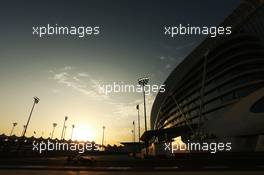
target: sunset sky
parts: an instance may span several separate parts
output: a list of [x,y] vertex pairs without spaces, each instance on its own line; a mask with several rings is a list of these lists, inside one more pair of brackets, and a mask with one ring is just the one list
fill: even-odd
[[[1,2],[0,9],[0,92],[0,133],[9,134],[13,122],[18,122],[13,134],[21,135],[23,126],[26,122],[35,96],[39,97],[40,101],[36,106],[29,125],[27,136],[32,136],[34,131],[38,132],[35,136],[40,137],[43,131],[44,137],[48,137],[52,130],[52,123],[58,123],[55,133],[55,137],[60,138],[64,117],[68,115],[66,139],[70,137],[72,123],[76,126],[73,139],[93,140],[101,143],[102,131],[102,126],[106,126],[105,139],[105,144],[118,144],[122,141],[131,141],[132,120],[137,121],[137,115],[136,104],[140,103],[142,134],[143,132],[143,98],[141,93],[113,93],[106,96],[98,92],[97,84],[111,84],[115,82],[131,84],[137,84],[137,79],[143,76],[151,76],[150,84],[161,85],[170,73],[191,50],[201,42],[203,36],[180,36],[172,39],[164,36],[163,25],[190,24],[200,26],[218,25],[234,8],[238,6],[239,0],[214,1],[206,0],[199,1],[194,0],[164,1],[113,1],[78,1],[44,1],[39,2],[31,1],[12,1]],[[100,26],[100,35],[82,38],[71,36],[50,36],[46,38],[38,38],[32,35],[32,26],[46,25],[51,24],[83,26]],[[147,109],[148,125],[151,106],[156,94],[147,96]]]

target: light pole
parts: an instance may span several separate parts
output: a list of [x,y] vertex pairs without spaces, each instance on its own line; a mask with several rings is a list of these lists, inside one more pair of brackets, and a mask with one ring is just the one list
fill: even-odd
[[133,132],[134,130],[133,135],[133,140],[135,143],[135,121],[133,121]]
[[104,136],[105,128],[107,127],[103,126],[102,129],[103,129],[102,140],[102,148],[103,150],[104,142]]
[[65,126],[65,130],[64,131],[63,138],[65,141],[65,136],[67,128],[66,124]]
[[131,130],[132,136],[132,143],[134,140],[134,130],[133,129]]
[[29,116],[28,120],[27,121],[27,125],[26,123],[24,131],[22,137],[23,139],[26,133],[27,129],[27,128],[29,124],[33,111],[35,106],[40,100],[38,97],[34,97],[34,100],[32,108],[30,113]]
[[[149,79],[150,78],[146,77],[144,78],[140,78],[138,81],[139,85],[141,85],[143,89],[143,93],[144,105],[144,112],[145,126],[145,133],[147,130],[147,124],[146,113],[146,109],[145,94],[145,88],[144,88],[147,83],[148,83]],[[145,143],[146,149],[146,156],[148,156],[148,142],[146,139]]]
[[138,137],[140,143],[140,121],[139,108],[139,104],[137,104],[136,108],[138,112],[138,135],[139,139]]
[[15,124],[14,122],[11,130],[10,135],[11,136],[15,127],[16,125],[17,127],[17,122],[15,122]]
[[21,135],[22,137],[26,126],[26,125],[23,125],[23,129]]
[[147,130],[147,124],[146,113],[146,109],[145,94],[145,88],[144,88],[147,83],[148,83],[149,79],[148,77],[143,77],[145,78],[140,78],[138,81],[139,85],[141,85],[143,90],[143,94],[144,104],[144,111],[145,125],[145,133]]
[[72,126],[71,138],[69,139],[72,140],[73,132],[73,131],[75,127],[74,123]]
[[69,117],[65,116],[64,121],[62,132],[61,136],[61,140],[62,140],[64,136],[65,124],[68,118]]
[[51,138],[52,140],[53,136],[55,129],[57,125],[57,123],[53,123],[53,129],[51,134]]

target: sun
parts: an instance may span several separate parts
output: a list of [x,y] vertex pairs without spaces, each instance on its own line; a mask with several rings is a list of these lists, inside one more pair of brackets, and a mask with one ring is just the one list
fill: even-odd
[[89,126],[81,125],[76,125],[75,129],[74,130],[72,139],[74,140],[83,141],[95,141],[96,139],[96,134],[95,129]]

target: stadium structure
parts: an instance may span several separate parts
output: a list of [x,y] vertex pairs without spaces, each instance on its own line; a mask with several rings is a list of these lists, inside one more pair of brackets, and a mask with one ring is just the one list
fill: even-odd
[[172,141],[180,135],[183,142],[186,140],[224,141],[228,141],[232,142],[232,151],[263,151],[264,143],[264,19],[264,11],[263,0],[247,0],[241,1],[240,5],[219,25],[225,27],[232,26],[232,35],[223,35],[213,38],[209,36],[186,57],[171,73],[164,83],[166,89],[166,93],[158,93],[151,110],[151,130],[145,132],[141,139],[148,143],[150,154],[157,154],[163,151],[163,143]]

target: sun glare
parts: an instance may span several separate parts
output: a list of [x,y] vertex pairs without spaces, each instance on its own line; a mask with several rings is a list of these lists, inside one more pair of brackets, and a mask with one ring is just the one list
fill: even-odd
[[73,140],[84,141],[95,141],[96,139],[96,133],[94,128],[88,126],[84,126],[80,125],[81,126],[76,126],[76,127],[73,133]]

